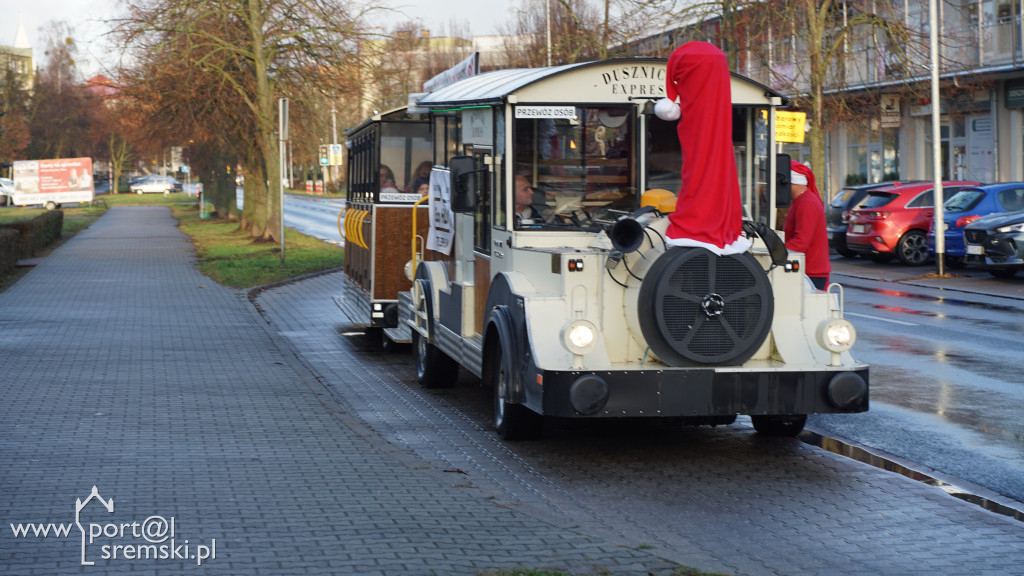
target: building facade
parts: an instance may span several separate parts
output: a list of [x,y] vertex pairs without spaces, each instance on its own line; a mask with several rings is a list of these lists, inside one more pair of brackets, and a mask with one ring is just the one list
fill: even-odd
[[[991,182],[1024,180],[1024,55],[1022,51],[1024,0],[958,0],[937,2],[939,10],[940,103],[940,175],[943,179]],[[832,77],[834,84],[825,88],[850,104],[849,114],[840,122],[830,123],[825,132],[826,167],[814,167],[827,184],[823,193],[834,194],[846,184],[934,178],[930,70],[926,42],[929,37],[929,3],[897,0],[891,3],[889,13],[901,19],[917,49],[910,50],[878,42],[877,34],[851,35]],[[810,159],[810,148],[805,144],[785,147],[795,158]],[[793,49],[794,57],[780,68],[807,66]],[[900,59],[893,56],[897,49],[902,51]]]
[[[933,178],[929,41],[929,2],[916,0],[838,0],[830,13],[819,15],[824,35],[820,40],[826,59],[822,97],[828,101],[823,122],[825,166],[813,166],[823,193],[832,195],[848,184]],[[937,0],[940,66],[941,177],[989,182],[1024,180],[1024,55],[1022,51],[1024,0]],[[732,2],[733,12],[695,17],[687,26],[651,35],[631,45],[631,52],[643,55],[667,55],[672,48],[690,39],[707,40],[720,46],[732,58],[734,71],[793,97],[794,109],[810,113],[806,97],[814,92],[810,78],[809,19],[801,3],[784,0]],[[782,145],[782,150],[810,165],[810,144]]]
[[[31,90],[33,85],[34,77],[33,51],[23,24],[19,21],[13,46],[0,46],[0,70],[13,72],[15,77],[19,79],[22,89]],[[4,75],[0,75],[1,81]]]

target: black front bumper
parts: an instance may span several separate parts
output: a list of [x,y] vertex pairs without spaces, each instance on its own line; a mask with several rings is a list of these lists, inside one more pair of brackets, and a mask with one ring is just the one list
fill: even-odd
[[861,365],[858,369],[829,371],[724,371],[702,368],[640,371],[579,372],[563,371],[544,371],[542,389],[544,414],[561,417],[678,417],[743,415],[775,415],[829,413],[853,413],[867,411],[869,406],[869,386],[868,367]]
[[[984,236],[980,244],[984,250],[984,255],[972,254],[967,254],[966,260],[968,264],[983,267],[1010,269],[1024,269],[1024,254],[1021,249],[1024,248],[1024,234],[1018,233],[1003,233]],[[967,243],[968,247],[972,244],[977,245],[976,243]]]

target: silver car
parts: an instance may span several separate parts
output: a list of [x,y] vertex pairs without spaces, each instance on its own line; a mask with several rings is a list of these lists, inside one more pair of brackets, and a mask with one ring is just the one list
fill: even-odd
[[137,194],[150,193],[164,193],[165,195],[174,192],[182,192],[182,184],[170,176],[152,175],[147,175],[134,180],[130,185],[130,191]]
[[10,203],[15,190],[13,180],[6,178],[0,178],[0,205],[6,205]]

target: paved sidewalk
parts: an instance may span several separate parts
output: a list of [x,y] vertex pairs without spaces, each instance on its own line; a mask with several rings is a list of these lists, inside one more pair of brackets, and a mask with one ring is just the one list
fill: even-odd
[[[645,551],[626,548],[547,523],[495,503],[486,492],[434,468],[411,453],[390,446],[345,412],[267,327],[242,292],[221,287],[195,271],[192,247],[165,208],[115,208],[51,255],[0,298],[0,574],[388,574],[473,574],[480,570],[538,565],[591,574],[599,566],[614,574],[669,573],[675,566]],[[49,534],[21,533],[31,523]]]

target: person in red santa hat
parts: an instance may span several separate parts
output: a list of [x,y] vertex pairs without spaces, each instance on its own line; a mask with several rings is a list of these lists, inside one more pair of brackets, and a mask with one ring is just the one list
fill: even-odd
[[824,290],[828,285],[831,268],[824,206],[811,169],[798,161],[791,161],[791,172],[790,176],[792,203],[784,221],[785,244],[788,250],[805,254],[804,272],[818,290]]
[[682,182],[674,212],[668,216],[667,242],[670,246],[703,247],[718,255],[739,254],[747,251],[752,243],[742,232],[742,205],[732,140],[732,101],[727,57],[720,49],[706,42],[688,42],[674,50],[667,63],[666,97],[655,105],[655,114],[665,121],[679,120],[677,131],[682,150]]

